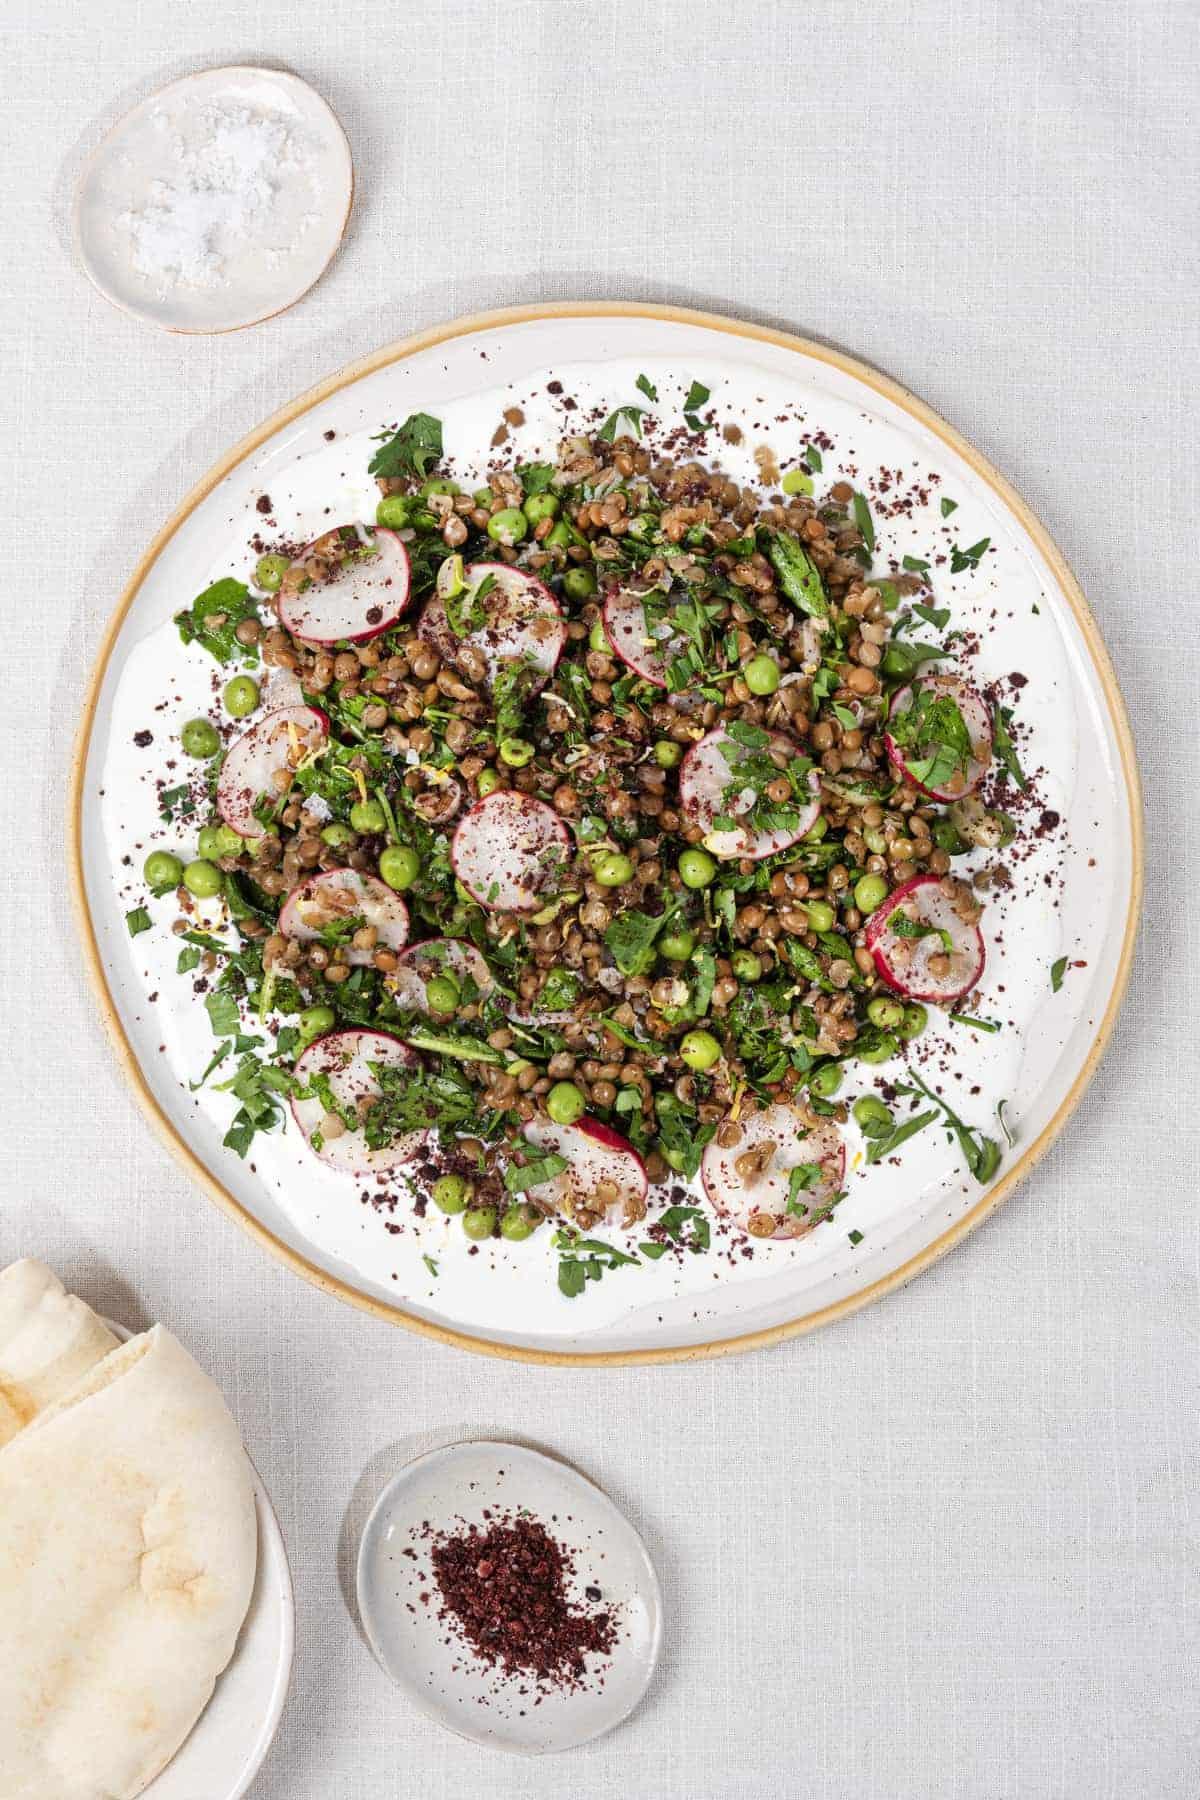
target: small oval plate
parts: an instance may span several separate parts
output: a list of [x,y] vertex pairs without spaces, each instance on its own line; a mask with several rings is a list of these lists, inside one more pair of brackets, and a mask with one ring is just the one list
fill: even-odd
[[[379,1663],[414,1704],[439,1724],[482,1745],[530,1755],[569,1749],[602,1735],[624,1720],[642,1700],[658,1662],[662,1625],[661,1593],[647,1548],[633,1526],[600,1489],[568,1465],[542,1453],[510,1443],[471,1440],[431,1452],[402,1468],[383,1491],[363,1530],[356,1586],[362,1622]],[[427,1523],[435,1530],[485,1523],[485,1511],[509,1513],[522,1508],[533,1514],[573,1556],[576,1590],[596,1586],[617,1617],[617,1645],[602,1675],[579,1690],[534,1695],[529,1682],[505,1677],[473,1655],[451,1620],[442,1621],[428,1554]]]

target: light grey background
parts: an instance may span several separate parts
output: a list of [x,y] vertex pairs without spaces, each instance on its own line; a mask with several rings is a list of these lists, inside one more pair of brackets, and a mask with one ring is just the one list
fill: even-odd
[[[1004,1800],[1187,1796],[1197,1793],[1197,880],[1197,85],[1200,11],[1193,0],[1051,5],[980,0],[709,0],[621,7],[608,0],[360,0],[353,8],[288,1],[4,0],[6,243],[0,262],[0,489],[6,501],[3,832],[7,891],[0,955],[7,1038],[0,1257],[35,1252],[128,1323],[166,1318],[222,1382],[280,1510],[300,1593],[300,1648],[291,1706],[254,1800],[467,1800],[476,1795],[675,1800]],[[282,401],[349,359],[416,328],[486,306],[553,297],[665,298],[788,325],[857,350],[924,395],[1015,480],[1079,571],[1113,653],[1138,734],[1150,824],[1146,920],[1129,1002],[1105,1067],[1061,1142],[1001,1215],[908,1291],[816,1337],[749,1359],[657,1371],[547,1372],[468,1358],[374,1323],[310,1290],[257,1251],[190,1186],[149,1133],[103,1044],[69,922],[61,829],[70,734],[101,627],[146,540],[215,456]],[[369,1500],[401,1456],[437,1436],[487,1429],[551,1444],[609,1487],[647,1533],[665,1581],[671,1618],[662,1675],[642,1712],[619,1734],[560,1763],[510,1763],[441,1734],[396,1698],[358,1638],[339,1583]],[[288,65],[323,90],[346,124],[358,165],[358,201],[344,252],[318,289],[290,314],[231,338],[172,340],[110,311],[73,267],[66,221],[80,156],[125,106],[188,68],[246,59]]]

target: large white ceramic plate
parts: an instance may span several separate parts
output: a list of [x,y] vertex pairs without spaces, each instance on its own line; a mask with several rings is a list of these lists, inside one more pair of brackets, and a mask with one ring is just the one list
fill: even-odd
[[[175,1757],[144,1792],[145,1800],[242,1800],[265,1761],[278,1729],[290,1683],[295,1641],[294,1595],[284,1540],[269,1494],[251,1463],[258,1529],[258,1563],[250,1605],[231,1661],[218,1680],[210,1702]],[[133,1333],[117,1322],[105,1320],[115,1335],[125,1342]]]
[[[82,727],[72,804],[71,849],[83,939],[107,1024],[146,1113],[199,1181],[253,1235],[308,1278],[379,1313],[449,1340],[506,1354],[554,1360],[684,1358],[767,1342],[838,1315],[911,1277],[980,1221],[1044,1151],[1071,1112],[1109,1037],[1128,971],[1140,895],[1141,847],[1137,774],[1125,715],[1102,642],[1075,582],[1043,528],[978,453],[899,386],[843,355],[786,335],[666,308],[568,305],[464,320],[380,352],[288,406],[218,463],[152,543],[123,598],[101,652]],[[174,971],[175,946],[164,928],[129,939],[124,912],[146,898],[137,873],[152,844],[191,849],[162,837],[154,790],[183,720],[213,705],[214,664],[179,645],[170,617],[217,576],[248,573],[263,494],[281,531],[302,540],[332,519],[373,516],[374,490],[365,472],[373,433],[419,409],[439,415],[456,469],[473,486],[504,408],[519,404],[525,415],[508,448],[528,461],[584,416],[638,400],[639,373],[659,390],[658,413],[677,421],[691,381],[709,386],[717,419],[742,427],[741,444],[709,443],[727,469],[752,480],[759,443],[791,462],[814,436],[824,447],[824,481],[844,476],[874,495],[879,565],[934,554],[936,592],[959,628],[980,633],[979,677],[1009,681],[1041,805],[1061,819],[1013,858],[1014,888],[984,916],[990,956],[978,1003],[1005,1026],[991,1037],[934,1021],[927,1066],[973,1123],[996,1135],[995,1104],[1004,1097],[1017,1142],[989,1189],[978,1188],[946,1134],[929,1129],[905,1146],[902,1167],[868,1167],[851,1130],[848,1194],[833,1222],[795,1244],[756,1245],[752,1260],[718,1251],[619,1270],[571,1301],[557,1291],[549,1234],[470,1257],[453,1221],[382,1216],[346,1181],[308,1157],[293,1130],[256,1140],[246,1162],[221,1146],[232,1110],[228,1095],[188,1091],[212,1050],[206,1014]],[[990,539],[979,568],[951,574],[947,552]],[[580,404],[570,415],[547,389],[553,379]],[[1049,969],[1061,957],[1073,965],[1056,993]],[[879,1072],[863,1070],[846,1093],[867,1089]],[[160,924],[171,916],[170,900],[149,903]]]

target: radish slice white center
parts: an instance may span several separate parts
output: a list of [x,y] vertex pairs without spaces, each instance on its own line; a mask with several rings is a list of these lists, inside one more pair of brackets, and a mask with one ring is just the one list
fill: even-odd
[[412,946],[403,953],[398,970],[386,980],[400,1008],[429,1013],[426,990],[429,981],[440,975],[450,975],[462,990],[469,978],[474,985],[480,1000],[490,992],[494,984],[483,955],[471,944],[458,939],[439,938]]
[[[532,575],[505,564],[473,563],[466,568],[467,591],[449,604],[435,595],[426,605],[419,624],[419,633],[445,662],[458,666],[463,648],[470,647],[482,657],[490,685],[503,667],[522,663],[533,671],[533,689],[542,687],[556,668],[566,640],[566,627],[558,603],[549,589]],[[464,628],[461,635],[452,628],[451,617]],[[472,668],[464,663],[464,672],[471,676]]]
[[536,911],[558,888],[570,855],[570,836],[560,817],[544,802],[514,791],[498,791],[477,802],[461,820],[452,839],[451,858],[458,878],[480,905],[498,910]]
[[599,1121],[585,1118],[570,1126],[559,1126],[546,1119],[535,1119],[525,1127],[524,1138],[541,1156],[558,1155],[566,1160],[566,1169],[529,1188],[523,1196],[547,1212],[560,1212],[573,1220],[583,1214],[585,1220],[621,1227],[634,1225],[645,1216],[648,1179],[642,1159],[625,1138]]
[[755,1238],[794,1239],[805,1235],[828,1217],[844,1176],[845,1154],[840,1135],[832,1122],[811,1129],[797,1109],[781,1103],[762,1109],[744,1105],[736,1123],[741,1134],[736,1144],[722,1145],[713,1139],[703,1152],[701,1171],[705,1191],[710,1203]]
[[246,839],[261,836],[264,828],[254,814],[255,803],[265,794],[275,803],[282,797],[274,778],[278,770],[295,770],[306,758],[322,747],[328,736],[328,721],[323,713],[305,706],[290,706],[265,714],[233,743],[227,753],[218,778],[217,807],[226,824]]
[[[399,952],[409,940],[409,915],[404,901],[380,880],[351,869],[335,869],[313,876],[290,893],[279,914],[280,933],[299,942],[316,941],[331,927],[342,926],[344,933],[337,940],[346,946],[345,960],[354,965],[370,965],[376,947]],[[358,948],[349,944],[351,921],[358,927],[373,927],[378,935],[375,946]]]
[[[720,726],[691,747],[682,764],[679,785],[681,806],[689,821],[703,831],[705,847],[718,857],[746,857],[757,860],[789,847],[811,828],[820,813],[819,780],[812,771],[808,778],[809,798],[794,797],[778,805],[757,793],[755,785],[739,780],[739,771],[752,756],[756,761],[772,749],[784,753],[789,760],[803,758],[801,747],[784,733],[773,733],[765,750],[751,750],[733,738]],[[761,825],[739,824],[715,826],[717,818],[738,820],[758,805],[774,821]]]
[[687,640],[683,634],[673,631],[667,618],[653,626],[647,623],[644,596],[616,585],[605,599],[602,616],[604,630],[615,653],[625,664],[654,685],[665,689],[669,686],[668,671],[672,662],[686,648]]
[[[410,568],[406,546],[395,532],[384,528],[342,527],[342,535],[350,534],[351,552],[343,562],[334,563],[328,576],[310,580],[297,592],[290,587],[286,576],[276,604],[281,625],[310,644],[330,645],[341,641],[364,642],[388,629],[402,614],[410,599]],[[306,550],[292,567],[305,564],[312,552]]]
[[337,1108],[353,1117],[358,1114],[358,1101],[382,1091],[370,1064],[398,1067],[415,1066],[420,1060],[410,1048],[388,1034],[375,1031],[342,1030],[314,1041],[297,1060],[293,1074],[301,1094],[292,1097],[292,1111],[307,1142],[322,1161],[345,1173],[381,1172],[411,1160],[428,1134],[424,1130],[408,1133],[384,1149],[370,1150],[362,1126],[351,1126],[330,1111],[320,1094],[303,1095],[315,1077],[323,1077]]
[[963,909],[974,909],[970,894],[957,883],[932,874],[915,877],[896,890],[870,918],[865,938],[882,979],[895,991],[910,999],[943,1003],[959,999],[979,982],[985,963],[985,944],[976,921],[963,917]]
[[940,778],[935,770],[926,767],[932,753],[913,745],[900,745],[892,731],[887,732],[885,740],[889,757],[893,764],[918,790],[942,801],[953,801],[971,793],[983,778],[992,757],[991,719],[987,703],[974,687],[960,678],[946,674],[928,676],[896,693],[892,702],[889,718],[894,727],[911,710],[917,697],[923,693],[953,701],[957,707],[970,741],[970,755],[966,766],[949,770]]

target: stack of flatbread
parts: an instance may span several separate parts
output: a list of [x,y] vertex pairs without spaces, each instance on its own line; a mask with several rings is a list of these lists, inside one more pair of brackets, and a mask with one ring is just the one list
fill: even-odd
[[161,1325],[124,1344],[43,1265],[26,1259],[0,1272],[0,1800],[133,1800],[165,1766],[191,1731],[232,1653],[250,1601],[257,1558],[257,1529],[251,1471],[235,1425],[216,1386]]

